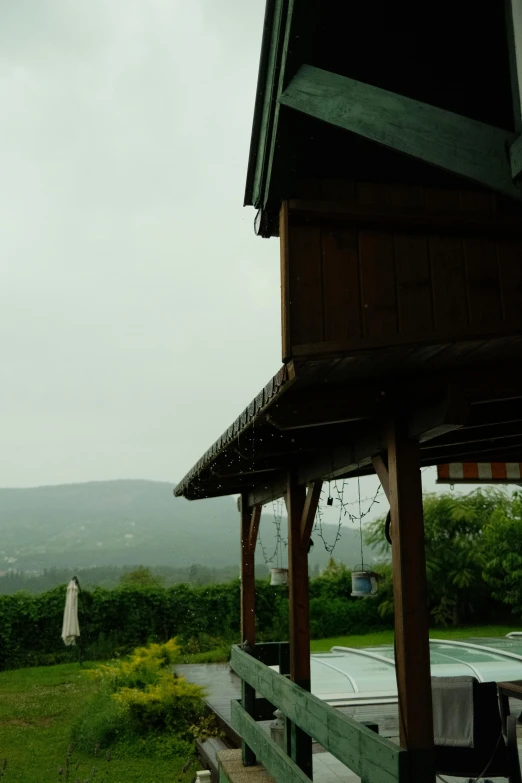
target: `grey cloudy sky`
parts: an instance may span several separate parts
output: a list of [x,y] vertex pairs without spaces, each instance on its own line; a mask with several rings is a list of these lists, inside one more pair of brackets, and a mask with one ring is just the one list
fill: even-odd
[[0,296],[1,406],[0,486],[17,486],[127,477],[178,480],[280,366],[278,240],[262,240],[253,235],[253,211],[242,207],[265,0],[89,0],[15,0],[0,4],[0,172],[0,238],[2,253]]

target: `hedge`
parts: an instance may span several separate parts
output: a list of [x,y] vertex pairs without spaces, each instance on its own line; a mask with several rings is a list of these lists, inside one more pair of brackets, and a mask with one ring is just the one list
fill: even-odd
[[[239,615],[240,583],[236,581],[227,584],[198,587],[180,584],[168,588],[127,586],[109,590],[101,588],[80,592],[79,615],[85,659],[105,659],[128,652],[136,646],[154,641],[163,642],[176,636],[193,651],[210,647],[218,640],[235,641],[240,638]],[[66,585],[37,595],[22,593],[0,596],[0,669],[49,664],[70,660],[77,652],[63,645],[61,634]],[[374,602],[350,600],[345,579],[311,581],[311,633],[314,638],[350,633],[360,633],[384,626]],[[286,592],[269,586],[268,582],[256,582],[256,616],[259,638],[267,640],[286,639],[288,631],[288,600]]]

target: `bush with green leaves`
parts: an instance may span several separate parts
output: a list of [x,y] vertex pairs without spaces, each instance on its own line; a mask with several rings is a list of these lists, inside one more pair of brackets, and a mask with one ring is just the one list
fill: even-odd
[[[484,488],[465,495],[443,494],[427,494],[423,500],[424,514],[426,564],[428,586],[428,604],[436,625],[458,625],[464,622],[487,621],[505,615],[500,604],[502,589],[492,592],[490,583],[484,576],[487,566],[499,544],[494,533],[486,534],[487,529],[499,529],[500,519],[506,519],[515,503],[504,490],[495,488]],[[381,617],[389,619],[393,616],[393,596],[391,568],[378,567],[384,577],[379,590],[379,605]],[[377,519],[367,527],[366,543],[379,548],[382,555],[389,557],[391,549],[384,536],[384,519]]]
[[98,746],[104,749],[116,743],[128,741],[131,736],[156,737],[168,732],[175,735],[178,740],[189,743],[204,732],[206,726],[209,731],[215,730],[215,726],[209,724],[204,701],[204,689],[175,674],[172,666],[179,656],[179,645],[172,639],[163,644],[153,644],[137,648],[130,656],[104,664],[100,664],[88,673],[98,681],[100,687],[95,697],[73,727],[71,737],[75,746],[81,749]]
[[494,512],[488,525],[484,528],[484,546],[486,554],[484,558],[483,569],[483,575],[484,579],[491,589],[494,597],[511,607],[516,614],[522,615],[522,493],[515,491],[511,503],[500,505]]

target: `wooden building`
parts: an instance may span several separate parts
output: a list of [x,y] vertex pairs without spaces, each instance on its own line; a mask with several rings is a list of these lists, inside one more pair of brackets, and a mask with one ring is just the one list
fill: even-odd
[[[281,252],[282,368],[180,483],[175,492],[191,500],[234,493],[241,494],[242,580],[242,640],[247,647],[233,650],[232,665],[244,680],[243,705],[234,705],[235,724],[244,740],[244,764],[260,760],[277,781],[311,778],[311,736],[320,742],[366,781],[434,780],[426,583],[420,467],[453,463],[522,463],[522,156],[520,83],[522,79],[522,5],[520,0],[486,0],[481,4],[443,0],[431,7],[410,3],[350,3],[334,0],[267,0],[245,202],[258,208],[257,231],[262,237],[279,237]],[[310,534],[323,480],[377,472],[391,506],[396,654],[401,734],[400,748],[310,696],[308,550]],[[254,552],[262,504],[284,495],[289,517],[290,645],[255,645]],[[287,755],[255,723],[266,713],[266,702],[281,709],[287,718]],[[279,662],[282,675],[276,675],[266,664]]]

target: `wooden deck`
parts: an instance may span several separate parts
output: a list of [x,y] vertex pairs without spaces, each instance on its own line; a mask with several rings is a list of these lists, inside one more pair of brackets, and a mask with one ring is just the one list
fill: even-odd
[[[194,664],[179,665],[175,667],[176,673],[184,677],[189,681],[202,686],[206,689],[206,703],[215,715],[226,736],[236,747],[240,747],[240,739],[232,725],[231,702],[241,698],[241,680],[231,669],[228,663]],[[315,783],[358,783],[361,779],[318,743],[313,742],[313,771]],[[398,717],[396,705],[366,705],[362,707],[352,706],[338,708],[340,712],[360,721],[371,721],[379,724],[379,733],[383,736],[398,742]],[[522,726],[518,728],[519,742],[519,754],[522,761]],[[444,777],[451,783],[462,783],[463,779],[445,775]],[[270,720],[257,723],[269,732]],[[520,707],[520,703],[512,702],[511,707],[514,714]]]
[[[230,668],[229,664],[220,663],[218,664],[200,664],[180,665],[176,666],[176,671],[190,682],[201,685],[207,689],[206,703],[218,717],[221,723],[227,723],[234,732],[231,723],[231,710],[230,706],[232,699],[241,699],[241,681]],[[399,737],[398,722],[398,706],[393,704],[387,705],[381,705],[348,706],[338,707],[339,712],[362,722],[378,723],[380,735],[395,740]],[[315,742],[314,752],[319,752],[324,750]]]
[[[241,680],[230,668],[229,664],[221,664],[193,664],[179,665],[175,667],[176,673],[184,677],[189,681],[202,686],[207,689],[206,703],[215,714],[227,737],[232,740],[234,735],[239,746],[240,740],[231,724],[231,702],[241,698]],[[313,762],[314,780],[318,783],[357,783],[360,779],[331,754],[324,750],[317,742],[313,744]],[[259,722],[268,732],[270,722]]]

